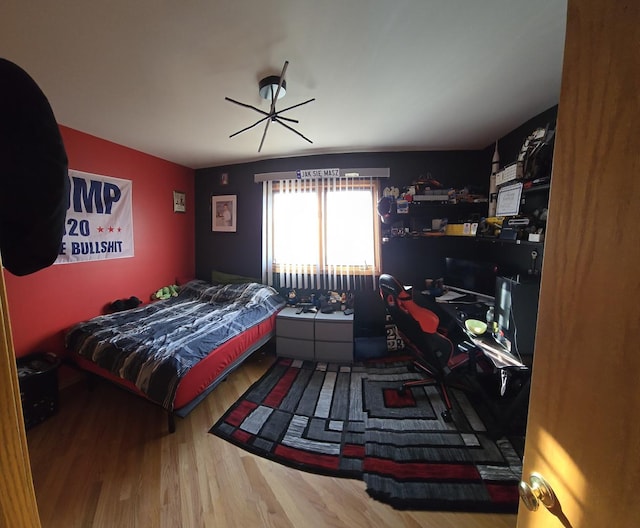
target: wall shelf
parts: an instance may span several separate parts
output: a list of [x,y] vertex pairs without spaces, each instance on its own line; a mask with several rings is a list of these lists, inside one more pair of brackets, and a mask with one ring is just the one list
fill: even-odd
[[513,240],[473,236],[443,236],[418,236],[390,237],[382,246],[382,267],[384,272],[395,276],[404,283],[422,287],[425,279],[442,277],[445,272],[445,259],[449,257],[460,258],[495,263],[503,274],[510,276],[529,276],[532,269],[537,273],[541,271],[544,249],[544,242],[530,242],[526,240]]
[[534,242],[526,240],[513,240],[496,238],[467,236],[441,235],[421,236],[423,235],[409,235],[405,236],[392,236],[388,238],[388,241],[384,241],[385,244],[391,241],[401,240],[405,241],[412,240],[417,240],[421,241],[430,240],[441,240],[445,239],[454,240],[458,240],[487,244],[496,244],[509,246],[518,245],[540,247],[544,247],[544,242]]
[[538,185],[527,188],[523,188],[523,193],[526,194],[542,191],[549,191],[550,189],[550,184],[541,184],[543,185]]
[[470,221],[477,221],[482,217],[486,217],[488,210],[488,202],[470,202],[448,203],[424,202],[410,202],[407,213],[395,213],[391,215],[389,222],[382,227],[383,234],[392,232],[395,229],[409,230],[409,232],[418,233],[431,229],[433,219],[447,219],[449,224],[458,224]]

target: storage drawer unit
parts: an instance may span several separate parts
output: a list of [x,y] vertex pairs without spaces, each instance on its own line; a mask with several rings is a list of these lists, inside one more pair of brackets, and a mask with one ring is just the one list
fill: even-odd
[[353,363],[353,314],[347,315],[339,311],[327,314],[318,313],[315,318],[315,359],[318,361],[327,361]]
[[353,361],[353,315],[346,315],[342,312],[336,312],[328,314],[318,313],[299,313],[297,308],[286,307],[278,314],[276,322],[276,351],[279,356],[308,360],[340,362],[349,363]]
[[314,313],[299,313],[297,308],[286,307],[278,313],[276,321],[276,352],[280,356],[309,360],[314,360]]

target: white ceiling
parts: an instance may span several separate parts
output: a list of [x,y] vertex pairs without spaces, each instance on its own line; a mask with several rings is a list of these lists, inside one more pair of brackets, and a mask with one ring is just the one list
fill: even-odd
[[[567,0],[112,0],[104,2],[83,0],[4,0],[0,13],[0,55],[25,68],[46,94],[60,124],[190,167],[197,168],[269,158],[340,152],[472,149],[483,147],[559,101]],[[267,75],[278,75],[288,59],[287,95],[277,103],[277,110],[315,97],[316,101],[282,114],[300,122],[292,125],[313,141],[313,145],[275,123],[271,124],[261,153],[257,152],[265,123],[235,137],[228,136],[263,117],[256,112],[225,101],[226,96],[268,111],[269,103],[258,96],[258,81]]]

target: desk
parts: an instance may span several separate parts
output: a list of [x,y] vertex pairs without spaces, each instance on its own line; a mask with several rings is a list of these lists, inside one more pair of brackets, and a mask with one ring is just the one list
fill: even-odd
[[[504,347],[489,333],[478,336],[467,331],[464,322],[466,318],[483,319],[489,306],[481,302],[450,303],[440,303],[427,298],[423,304],[436,313],[440,318],[442,323],[452,335],[452,340],[458,348],[469,354],[472,373],[469,377],[478,390],[486,396],[484,399],[492,410],[499,431],[508,431],[513,420],[518,416],[526,417],[530,385],[530,367],[523,363],[519,358]],[[476,368],[477,362],[480,357],[486,358],[493,368],[490,380],[493,384],[493,374],[498,374],[497,389],[487,391],[485,387],[481,387],[479,381],[473,381],[482,376]]]
[[480,336],[468,332],[465,327],[464,331],[471,343],[481,350],[485,356],[491,361],[496,368],[501,369],[508,368],[527,369],[529,368],[514,355],[505,348],[490,334],[486,333]]
[[482,352],[484,356],[488,358],[496,368],[501,369],[508,368],[529,369],[520,359],[505,348],[495,339],[491,333],[486,333],[480,336],[473,334],[467,330],[464,323],[467,318],[483,320],[487,310],[490,305],[480,301],[473,303],[474,302],[456,303],[455,301],[446,303],[439,302],[435,303],[436,307],[429,307],[442,319],[444,315],[454,321],[456,326],[461,330],[463,337]]

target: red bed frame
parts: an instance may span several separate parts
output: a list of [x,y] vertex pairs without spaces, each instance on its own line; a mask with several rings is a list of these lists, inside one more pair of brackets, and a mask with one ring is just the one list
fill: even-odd
[[[192,410],[222,381],[237,367],[254,352],[266,344],[273,337],[275,330],[276,312],[271,317],[249,328],[241,334],[231,339],[210,352],[207,356],[191,368],[182,378],[177,387],[172,410],[168,412],[168,425],[170,434],[175,431],[175,415],[183,418]],[[80,368],[107,380],[150,401],[145,394],[136,387],[134,383],[121,378],[81,356],[72,352],[73,360]]]

